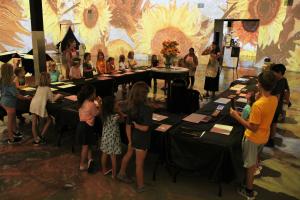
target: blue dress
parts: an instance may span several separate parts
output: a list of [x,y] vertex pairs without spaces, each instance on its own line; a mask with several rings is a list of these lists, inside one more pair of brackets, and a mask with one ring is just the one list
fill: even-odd
[[4,107],[16,108],[17,98],[17,94],[19,93],[14,83],[10,85],[4,85],[1,87],[1,91],[0,100],[1,105],[6,106]]

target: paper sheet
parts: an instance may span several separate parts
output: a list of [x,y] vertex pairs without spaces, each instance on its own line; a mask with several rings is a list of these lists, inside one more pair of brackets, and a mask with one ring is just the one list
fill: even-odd
[[240,91],[242,89],[246,87],[247,86],[240,84],[238,84],[234,86],[229,89],[235,91]]
[[152,119],[152,120],[159,121],[161,121],[166,119],[169,117],[166,116],[154,113],[153,112]]
[[37,88],[29,87],[25,87],[20,90],[27,91],[35,91],[36,89]]
[[75,95],[71,95],[69,96],[65,96],[64,98],[75,102],[76,100],[77,102],[77,96]]
[[226,104],[230,102],[231,100],[232,99],[224,98],[221,98],[217,99],[215,102],[214,100],[215,103]]
[[194,123],[198,123],[202,121],[207,121],[207,115],[197,114],[198,113],[193,113],[189,115],[183,119],[185,121]]
[[238,98],[236,101],[236,102],[247,103],[247,99],[245,98]]
[[51,85],[57,85],[64,84],[64,82],[52,82]]
[[76,85],[70,84],[64,84],[66,85],[57,86],[60,88],[65,88],[74,87]]
[[247,94],[245,93],[240,93],[239,96],[242,97],[246,97]]
[[53,88],[51,88],[52,93],[53,91],[57,91],[59,89]]
[[246,78],[245,78],[238,78],[237,81],[245,82],[250,80]]
[[162,124],[155,129],[155,130],[161,132],[165,132],[171,128],[173,126],[171,125],[166,124]]
[[224,125],[220,124],[215,124],[211,130],[209,131],[212,132],[226,135],[230,135],[231,130],[232,132],[233,126]]

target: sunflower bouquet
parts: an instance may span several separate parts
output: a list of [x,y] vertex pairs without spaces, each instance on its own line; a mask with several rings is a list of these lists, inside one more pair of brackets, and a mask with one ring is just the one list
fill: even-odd
[[168,69],[171,65],[172,63],[172,61],[180,52],[177,47],[179,45],[177,41],[173,41],[167,40],[162,43],[163,47],[161,51],[161,53],[165,58],[166,61],[165,64]]

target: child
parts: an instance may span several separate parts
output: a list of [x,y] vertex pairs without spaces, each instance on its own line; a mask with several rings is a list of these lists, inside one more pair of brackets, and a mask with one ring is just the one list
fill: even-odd
[[84,55],[83,70],[83,77],[88,78],[93,78],[93,68],[90,62],[91,60],[91,54],[89,53],[85,53]]
[[[102,116],[103,128],[100,149],[102,152],[101,160],[102,168],[102,173],[105,175],[112,171],[112,177],[115,178],[116,176],[116,155],[120,155],[121,153],[121,142],[119,126],[118,122],[120,115],[116,114],[115,103],[115,98],[112,96],[108,96],[103,99],[102,110]],[[107,156],[110,155],[112,166],[112,170],[107,170],[106,166]]]
[[137,63],[134,59],[134,52],[133,51],[129,51],[128,54],[127,59],[128,57],[128,65],[130,69],[134,69],[136,67]]
[[13,66],[10,64],[3,64],[1,67],[1,96],[0,103],[7,113],[8,121],[7,125],[8,131],[8,144],[15,144],[21,141],[23,136],[21,133],[16,132],[16,109],[17,99],[24,100],[29,100],[32,98],[20,95],[13,80]]
[[100,50],[99,49],[97,56],[97,57],[96,67],[98,74],[102,74],[106,73],[105,58],[104,53]]
[[54,82],[58,82],[59,80],[60,74],[58,70],[56,68],[56,63],[52,61],[50,62],[49,63],[49,71],[51,82],[51,83]]
[[254,174],[257,166],[257,159],[258,155],[262,150],[263,146],[267,143],[269,137],[270,131],[270,127],[276,108],[278,101],[276,97],[271,94],[271,90],[272,91],[276,82],[276,79],[273,73],[269,71],[265,71],[258,76],[258,86],[261,96],[252,106],[248,122],[245,120],[238,114],[238,112],[232,109],[230,111],[230,115],[238,121],[242,125],[246,128],[243,139],[242,146],[244,165],[246,169],[246,188],[240,188],[239,193],[248,199],[254,199],[257,194],[253,189]]
[[113,57],[109,57],[106,63],[106,73],[113,73],[115,71],[114,58]]
[[24,68],[20,67],[16,67],[18,68],[15,68],[14,72],[16,77],[15,77],[14,81],[16,85],[16,87],[19,88],[17,89],[22,88],[27,86],[25,79],[25,72]]
[[125,57],[123,54],[119,56],[119,70],[122,71],[126,71],[124,70],[128,68],[125,63]]
[[247,105],[243,108],[243,110],[241,114],[241,117],[246,120],[248,120],[251,110],[251,108],[256,99],[255,100],[256,93],[254,89],[253,91],[249,91],[246,96],[247,101]]
[[150,148],[151,132],[150,128],[152,121],[152,110],[147,102],[147,97],[149,90],[148,85],[144,82],[136,82],[133,86],[129,94],[128,102],[127,107],[128,113],[127,111],[126,131],[128,142],[128,147],[127,151],[122,160],[121,167],[118,175],[118,179],[125,182],[130,182],[130,179],[126,175],[126,171],[128,163],[131,158],[134,151],[136,155],[136,174],[137,188],[137,192],[144,192],[144,161],[146,157],[148,149]]
[[[37,146],[40,144],[46,144],[45,137],[44,137],[51,123],[51,118],[48,114],[46,109],[46,105],[48,101],[53,102],[60,98],[63,95],[59,94],[53,95],[53,94],[49,86],[51,81],[50,76],[50,74],[46,72],[41,72],[39,85],[33,98],[32,99],[30,106],[30,112],[32,115],[32,130],[34,141],[33,140],[33,145]],[[37,126],[38,117],[46,119],[46,123],[45,123],[41,133],[38,137]]]
[[[76,133],[79,137],[79,142],[81,146],[82,144],[80,163],[79,169],[82,171],[85,170],[89,170],[90,167],[93,166],[92,154],[90,146],[92,145],[96,145],[97,141],[97,135],[94,129],[95,117],[101,112],[99,107],[102,103],[100,97],[96,97],[96,91],[94,87],[90,85],[84,85],[79,92],[77,96],[79,105],[79,117],[80,121],[77,127]],[[88,163],[86,163],[86,159],[88,159]]]
[[80,67],[80,60],[81,62],[80,58],[74,58],[72,61],[72,66],[70,70],[70,74],[69,75],[70,79],[78,79],[82,78]]

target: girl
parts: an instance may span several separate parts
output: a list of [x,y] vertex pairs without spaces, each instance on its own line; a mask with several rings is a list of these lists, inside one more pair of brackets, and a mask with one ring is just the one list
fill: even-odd
[[151,137],[150,132],[150,128],[152,120],[152,110],[148,104],[147,100],[147,96],[149,91],[148,85],[144,82],[136,82],[133,86],[129,94],[127,108],[128,112],[127,113],[128,117],[126,123],[126,131],[128,142],[128,147],[127,151],[122,160],[121,167],[120,171],[118,175],[118,179],[125,182],[130,182],[130,180],[126,175],[126,171],[128,163],[131,158],[134,151],[136,155],[136,174],[137,188],[137,192],[144,192],[144,162],[147,152],[150,147],[150,141]]
[[246,96],[247,100],[247,104],[243,109],[242,114],[241,112],[241,117],[246,120],[248,120],[251,110],[251,108],[256,99],[256,97],[255,99],[256,93],[257,91],[252,90],[254,91],[249,91]]
[[51,83],[54,82],[58,82],[59,80],[60,74],[58,70],[56,68],[56,63],[52,61],[49,63],[49,71]]
[[[89,169],[90,166],[92,166],[92,154],[90,146],[92,145],[96,145],[97,141],[97,135],[94,129],[95,118],[100,112],[100,107],[102,103],[101,98],[96,96],[96,91],[94,87],[90,85],[84,85],[81,89],[77,96],[78,101],[79,105],[79,117],[80,121],[77,127],[76,133],[79,137],[79,142],[82,146],[80,162],[79,168],[81,171]],[[86,159],[89,161],[86,163]]]
[[137,64],[137,63],[134,59],[134,52],[133,51],[129,51],[128,54],[127,59],[128,57],[128,65],[130,69],[134,69],[134,68]]
[[[108,96],[103,99],[102,112],[102,116],[103,128],[100,149],[102,152],[101,160],[102,168],[102,173],[105,175],[112,171],[112,177],[115,178],[116,176],[116,155],[122,154],[121,153],[121,142],[119,126],[118,121],[120,116],[117,113],[116,115],[115,98],[112,96]],[[106,166],[107,156],[110,155],[112,167],[112,170],[107,170]]]
[[113,73],[115,71],[114,58],[113,57],[109,57],[106,64],[106,73]]
[[73,57],[74,59],[77,55],[76,48],[76,41],[73,39],[69,39],[68,41],[67,48],[63,51],[62,60],[63,71],[63,75],[65,79],[69,79],[70,69],[72,65]]
[[84,55],[83,70],[83,77],[88,78],[93,78],[93,68],[90,62],[91,60],[91,54],[89,53],[85,53]]
[[126,71],[124,70],[128,68],[125,63],[125,57],[123,54],[119,56],[119,70],[122,71]]
[[22,88],[27,86],[25,79],[25,72],[24,68],[20,67],[16,67],[18,68],[15,68],[14,72],[16,77],[15,77],[14,81],[16,85],[16,87],[19,88],[17,89]]
[[99,49],[97,56],[97,57],[96,67],[98,74],[102,74],[106,73],[105,58],[104,53],[100,50]]
[[189,53],[184,57],[184,61],[185,65],[189,70],[189,75],[190,81],[187,82],[190,83],[191,83],[190,88],[193,88],[195,80],[195,75],[196,69],[198,65],[198,59],[196,55],[195,56],[194,48],[190,48],[189,51]]
[[1,67],[1,96],[0,103],[7,113],[8,121],[8,144],[13,144],[17,143],[21,141],[23,136],[21,133],[16,133],[16,109],[17,99],[24,100],[29,100],[32,98],[20,95],[13,80],[13,66],[10,64],[3,64]]
[[81,62],[80,58],[74,58],[73,61],[72,66],[70,70],[70,76],[69,74],[70,79],[78,79],[82,78],[80,67],[80,60]]
[[[48,101],[53,102],[60,98],[63,95],[59,94],[53,95],[53,94],[49,86],[51,81],[50,76],[50,74],[46,72],[41,72],[39,85],[30,105],[30,112],[32,115],[32,129],[33,139],[34,137],[33,145],[45,144],[46,143],[45,138],[44,136],[48,129],[51,123],[51,118],[48,114],[46,109],[46,105]],[[46,123],[45,123],[41,133],[38,137],[37,126],[38,117],[46,119]]]

